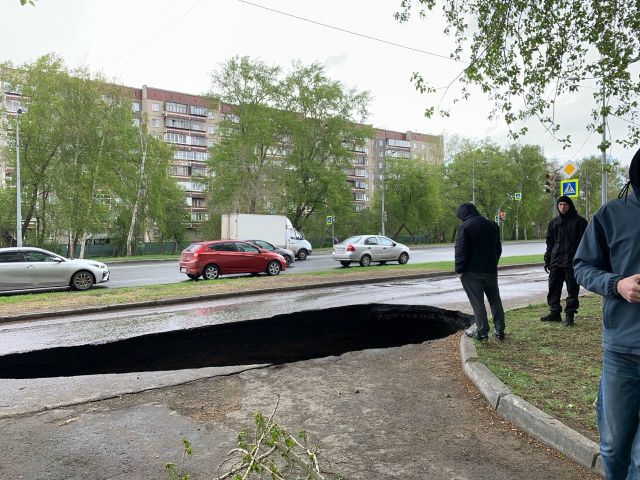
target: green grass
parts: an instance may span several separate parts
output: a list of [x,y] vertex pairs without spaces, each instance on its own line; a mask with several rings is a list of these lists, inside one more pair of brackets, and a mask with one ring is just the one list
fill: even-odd
[[501,343],[494,341],[483,343],[476,342],[479,358],[517,395],[596,441],[597,433],[594,408],[601,365],[601,296],[590,295],[580,298],[581,305],[574,328],[566,328],[560,323],[540,322],[539,317],[549,312],[546,305],[536,305],[507,312],[506,321],[507,340]]

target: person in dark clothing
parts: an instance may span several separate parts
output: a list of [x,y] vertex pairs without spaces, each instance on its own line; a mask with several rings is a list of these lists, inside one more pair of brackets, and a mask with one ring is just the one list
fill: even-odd
[[640,149],[634,156],[629,169],[629,181],[616,199],[607,202],[596,212],[583,237],[574,260],[575,275],[579,284],[603,297],[602,324],[602,339],[603,355],[601,375],[596,404],[596,412],[600,441],[600,453],[606,476],[610,480],[640,478],[640,426],[638,413],[640,408]]
[[578,214],[571,198],[566,196],[560,196],[557,201],[557,208],[559,215],[553,218],[548,226],[546,241],[547,248],[544,257],[544,269],[549,275],[547,301],[550,313],[540,318],[541,321],[554,322],[562,321],[561,314],[562,310],[561,299],[563,284],[566,283],[568,294],[566,300],[564,326],[574,326],[574,316],[577,312],[579,305],[579,291],[580,287],[575,280],[573,268],[573,260],[579,244],[587,227],[587,221]]
[[505,320],[504,311],[499,291],[497,273],[497,266],[502,250],[499,234],[499,228],[497,224],[481,216],[473,203],[463,203],[456,210],[456,215],[460,221],[457,231],[455,243],[455,270],[460,276],[460,280],[472,306],[477,329],[474,333],[469,330],[465,331],[466,335],[481,341],[488,339],[489,326],[484,299],[486,295],[493,318],[494,330],[494,336],[499,340],[503,340],[505,336]]

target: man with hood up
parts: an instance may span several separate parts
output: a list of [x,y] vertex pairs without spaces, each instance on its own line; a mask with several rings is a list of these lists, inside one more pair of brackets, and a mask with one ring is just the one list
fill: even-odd
[[640,149],[634,156],[629,169],[629,181],[616,199],[609,201],[598,210],[589,225],[577,251],[574,261],[575,276],[579,284],[591,291],[603,296],[602,324],[603,362],[596,406],[596,414],[600,436],[600,452],[607,480],[640,478],[640,436],[639,427],[640,390]]
[[455,245],[455,270],[460,276],[460,280],[472,306],[477,329],[474,333],[469,330],[465,331],[468,337],[483,341],[488,339],[489,325],[484,300],[485,294],[488,300],[493,318],[494,328],[494,336],[499,340],[504,340],[505,321],[503,306],[501,300],[498,285],[497,266],[502,250],[499,234],[499,228],[497,224],[481,216],[473,203],[463,203],[456,210],[456,215],[460,221],[457,231]]
[[566,283],[568,295],[566,301],[564,326],[573,326],[574,318],[579,306],[579,291],[580,287],[576,282],[573,269],[573,260],[581,239],[587,227],[587,221],[578,214],[571,198],[566,196],[560,196],[555,204],[559,215],[553,218],[548,226],[546,241],[546,251],[544,257],[544,269],[549,274],[547,302],[551,313],[540,318],[541,321],[552,322],[562,322],[561,314],[562,310],[561,299],[563,284]]

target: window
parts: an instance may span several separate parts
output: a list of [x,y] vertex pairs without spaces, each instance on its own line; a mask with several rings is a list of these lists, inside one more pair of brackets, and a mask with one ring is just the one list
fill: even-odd
[[166,111],[171,112],[186,114],[187,112],[187,106],[184,104],[180,104],[172,102],[166,102]]
[[386,237],[378,237],[378,244],[382,246],[393,246],[393,242],[389,239]]
[[207,145],[207,141],[206,137],[202,137],[192,136],[191,139],[191,145],[201,146],[205,146]]
[[135,113],[140,111],[140,103],[136,102],[132,102],[132,111]]
[[215,140],[208,140],[207,145],[210,148],[214,146],[215,144]]
[[214,134],[215,132],[215,126],[210,125],[208,128],[208,133],[210,134]]
[[252,253],[259,253],[259,252],[258,248],[248,243],[242,242],[237,242],[236,245],[238,251]]
[[176,176],[188,176],[189,174],[189,168],[185,166],[171,166],[170,171],[171,171],[171,175]]
[[410,148],[411,142],[407,141],[407,140],[387,139],[387,145],[392,146],[406,148]]
[[196,176],[206,176],[207,170],[206,168],[202,167],[192,167],[191,171],[191,175]]
[[220,243],[214,244],[209,247],[211,250],[218,251],[226,251],[233,252],[237,251],[235,242],[223,242],[225,243]]
[[208,158],[208,152],[189,151],[181,150],[175,150],[173,157],[176,160],[183,160],[198,161],[205,162]]
[[378,142],[378,146],[384,146],[384,141],[383,139],[379,139]]
[[56,258],[42,252],[34,251],[25,251],[24,254],[25,260],[28,262],[55,262]]
[[384,157],[384,151],[380,150],[378,153],[378,155],[380,158]]
[[152,127],[157,128],[161,127],[160,126],[160,120],[156,118],[152,119]]
[[165,141],[169,143],[173,143],[188,144],[187,138],[188,139],[187,135],[183,134],[173,133],[165,133]]
[[358,177],[367,177],[367,173],[366,170],[362,169],[355,169],[355,176]]
[[190,127],[190,122],[189,122],[185,120],[172,118],[166,118],[165,120],[165,124],[167,127],[181,129],[189,129]]
[[193,115],[203,116],[207,116],[208,113],[206,108],[204,107],[191,105],[190,108],[190,113]]
[[136,118],[132,119],[132,125],[136,127],[139,127],[140,125],[140,119]]
[[18,100],[12,100],[6,99],[4,103],[5,103],[5,107],[7,111],[15,113],[20,107],[20,101]]
[[205,203],[204,199],[200,198],[190,198],[192,207],[201,208],[205,207]]
[[418,143],[414,142],[413,141],[412,146],[415,150],[417,148],[417,144]]
[[208,220],[208,216],[206,213],[198,212],[192,212],[191,215],[191,221],[194,222],[200,222]]
[[191,129],[193,130],[205,132],[205,124],[201,122],[191,122]]
[[160,110],[160,106],[159,104],[154,102],[153,104],[152,102],[152,111],[157,112],[161,111]]
[[378,242],[376,237],[370,237],[366,239],[365,238],[364,245],[378,245]]
[[6,252],[0,253],[0,263],[10,263],[23,262],[24,260],[22,253],[15,251],[17,252]]

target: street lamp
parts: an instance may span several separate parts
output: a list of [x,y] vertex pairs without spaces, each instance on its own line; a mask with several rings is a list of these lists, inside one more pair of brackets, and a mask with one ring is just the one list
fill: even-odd
[[22,108],[18,108],[16,112],[16,243],[18,248],[22,247],[22,229],[21,206],[21,189],[20,166],[20,159],[19,152],[20,148],[19,139],[19,117],[22,112]]

